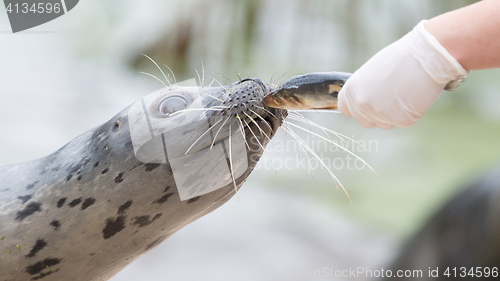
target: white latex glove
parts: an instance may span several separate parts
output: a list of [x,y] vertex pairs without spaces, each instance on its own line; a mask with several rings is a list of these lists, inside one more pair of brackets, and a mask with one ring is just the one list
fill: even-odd
[[381,50],[370,59],[349,78],[338,95],[338,108],[345,116],[353,116],[366,128],[380,127],[384,129],[391,129],[397,127],[410,127],[429,109],[449,82],[453,80],[464,78],[468,73],[448,51],[438,42],[436,38],[425,29],[424,24],[422,20],[415,28],[402,38]]

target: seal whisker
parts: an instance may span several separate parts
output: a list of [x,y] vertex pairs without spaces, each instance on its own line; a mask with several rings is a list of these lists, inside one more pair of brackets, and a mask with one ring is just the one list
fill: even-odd
[[169,85],[172,86],[167,77],[163,71],[160,67],[152,58],[145,54],[142,54],[155,64],[160,71],[163,75]]
[[171,69],[171,68],[166,65],[167,64],[162,64],[166,67],[168,68],[171,73],[173,77],[175,85],[176,83],[177,85],[177,83],[174,73]]
[[340,111],[335,109],[336,110],[332,109],[324,110],[325,109],[320,110],[316,109],[295,109],[291,110],[288,111],[292,112],[305,112],[322,113],[333,113],[337,114],[341,112]]
[[[312,126],[318,128],[321,130],[322,130],[325,135],[328,136],[329,139],[331,139],[330,135],[328,134],[329,132],[324,127],[320,126],[309,120],[300,114],[294,112],[290,112],[293,113],[289,115],[290,119],[303,123],[310,125],[314,125]],[[347,144],[347,143],[342,136],[334,131],[333,131],[335,136],[339,139],[345,144]],[[297,114],[296,116],[292,114]],[[310,130],[312,130],[311,127]]]
[[240,132],[241,132],[246,145],[249,150],[250,150],[250,147],[246,139],[246,135],[244,130],[244,126],[239,115],[237,114],[236,118],[238,119],[240,126],[239,125]]
[[[193,67],[198,77],[199,84],[200,82],[201,84],[201,80],[202,81],[198,71],[195,67]],[[203,88],[203,85],[202,86]]]
[[230,170],[231,175],[235,190],[235,194],[237,194],[237,190],[238,191],[234,176],[234,172],[232,158],[232,150],[231,129],[231,124],[229,124],[229,156]]
[[227,92],[229,92],[225,87],[225,86],[220,83],[222,82],[220,82],[215,78],[207,74],[207,76],[213,79],[212,83],[210,85],[214,82],[213,81],[217,82],[224,90],[224,92],[227,96],[228,97],[229,97],[229,93]]
[[[252,110],[253,109],[248,108],[249,112],[250,111],[262,120],[264,124],[266,124],[268,128],[272,131],[274,130],[272,128],[265,119],[259,114]],[[271,144],[272,144],[275,149],[276,154],[279,155],[278,151],[277,151],[276,147],[272,141],[267,134],[264,133],[269,140]],[[252,119],[253,122],[258,126],[256,122]]]
[[[331,170],[313,150],[297,135],[291,131],[289,132],[292,136],[292,134],[295,134],[296,140],[304,144],[304,148],[308,150],[320,163],[329,173],[331,175],[335,182],[339,184],[348,197],[352,205],[352,200],[350,197],[350,196],[347,191],[342,184],[334,174]],[[288,122],[283,128],[288,126],[290,123]],[[290,127],[287,128],[290,129]]]
[[214,83],[216,79],[214,77],[212,81],[208,86],[209,87],[211,87],[213,83],[213,81]]
[[204,87],[205,73],[205,71],[203,61],[201,61],[202,71],[202,80],[201,84],[203,84],[200,86]]
[[281,81],[288,72],[287,72],[283,74],[277,79],[276,80],[277,85],[276,85],[277,87],[281,86],[282,83],[283,85],[284,81],[279,82]]
[[[283,124],[288,128],[288,133],[291,133],[291,136],[299,143],[299,147],[301,147],[302,148],[304,153],[308,159],[308,165],[311,166],[310,161],[310,159],[307,153],[308,150],[303,146],[306,145],[309,147],[307,144],[307,143],[302,144],[297,138],[298,136],[294,131],[289,125],[290,122],[286,121],[284,122],[287,124]],[[313,178],[314,178],[314,170],[312,169],[310,170]],[[338,188],[338,186],[336,182],[335,183],[337,190]],[[283,118],[283,115],[284,114],[280,113],[282,116]],[[305,119],[306,118],[302,116],[302,118],[303,118]]]
[[[245,112],[243,112],[254,124],[260,131],[261,133],[261,135],[263,135],[270,141],[271,141],[270,137],[266,134],[253,118],[250,116]],[[266,122],[265,122],[266,124],[268,123]]]
[[247,102],[251,103],[260,104],[262,103],[262,101],[260,98],[259,100],[255,99],[251,99]]
[[252,129],[246,121],[247,120],[243,120],[243,121],[246,125],[249,130],[256,140],[260,147],[264,149],[263,145],[261,143],[258,139],[256,135],[255,134]]
[[200,92],[218,101],[222,104],[224,102],[222,100],[211,95],[202,91]]
[[205,111],[201,114],[207,113],[206,112],[211,110],[214,111],[223,111],[223,109],[215,108],[195,108],[191,109],[186,109],[180,110],[170,114],[169,116],[173,116],[179,114],[183,112],[190,111]]
[[[290,112],[289,116],[292,120],[304,123],[308,125],[309,125],[309,130],[312,131],[311,125],[312,121],[310,122],[308,122],[309,120],[299,113],[297,112]],[[330,139],[332,139],[331,138],[327,131],[322,128],[320,128],[326,136]],[[334,135],[341,140],[346,144],[348,143],[341,137],[342,136],[337,135]]]
[[224,109],[230,109],[230,107],[221,105],[216,105],[212,106],[208,108],[207,107],[203,113],[204,114],[210,110],[217,111],[224,111]]
[[348,153],[352,155],[361,161],[371,169],[374,173],[378,175],[374,169],[367,163],[361,158],[349,150],[334,142],[320,135],[308,130],[293,123],[289,122],[288,123],[288,124],[307,132],[324,140],[338,147]]
[[231,117],[232,116],[228,116],[220,127],[216,133],[214,137],[211,145],[210,150],[213,148],[215,141],[216,140],[219,133],[226,123]]
[[[313,122],[308,119],[301,114],[297,112],[288,112],[291,113],[287,116],[291,119],[304,123],[308,125],[311,131],[312,129],[310,126]],[[322,129],[324,128],[319,128],[329,137],[330,137],[326,130]],[[336,134],[336,136],[344,142],[346,141],[343,138]]]
[[[320,158],[308,144],[298,136],[290,126],[291,122],[287,122],[285,123],[283,128],[298,142],[305,151],[311,153],[311,155],[321,163],[323,167],[325,167],[328,171],[334,180],[336,187],[338,191],[338,186],[337,182],[341,185],[345,192],[347,193],[340,182],[330,169],[324,163]],[[350,200],[350,196],[347,194],[349,198]],[[306,155],[307,157],[307,153],[305,153]],[[310,171],[313,172],[313,170]]]
[[[292,120],[315,126],[315,127],[320,128],[329,138],[328,131],[334,134],[346,144],[348,143],[340,136],[343,136],[363,147],[364,150],[370,152],[363,145],[353,139],[336,132],[328,129],[313,122],[309,120],[299,113],[293,112],[289,112],[293,114],[289,115]],[[334,142],[330,139],[327,139],[315,133],[311,130],[306,130],[306,129],[295,124],[290,122],[286,123],[295,126],[311,134],[323,139],[347,152],[364,163],[366,165],[378,176],[378,174],[371,166],[358,156],[349,150],[338,144]],[[299,117],[294,117],[294,114],[298,116]]]
[[298,121],[306,123],[306,122],[310,124],[315,127],[325,130],[333,134],[342,139],[341,137],[343,137],[349,140],[354,142],[360,146],[366,151],[369,152],[369,150],[363,145],[357,141],[345,135],[334,131],[324,127],[302,116],[303,120],[296,120]]
[[[247,127],[254,137],[261,148],[264,150],[264,148],[260,141],[259,141],[257,137],[253,131],[250,127],[248,123],[244,120],[243,119],[243,123],[244,121]],[[271,164],[272,165],[274,169],[276,174],[277,174],[277,171],[271,158],[267,158],[270,160]],[[254,124],[258,126],[255,122]],[[266,134],[265,134],[266,136],[268,135]]]
[[273,79],[275,74],[276,76],[276,70],[272,75],[270,79],[270,80],[269,84],[273,85]]
[[151,74],[144,72],[139,72],[140,74],[144,74],[149,76],[157,80],[161,83],[166,87],[168,86],[161,80],[155,76]]
[[226,109],[231,108],[229,106],[219,105],[215,105],[210,108],[221,108]]
[[[261,109],[275,118],[279,120],[278,117],[268,110],[266,108],[262,107],[259,109]],[[285,118],[286,117],[282,116],[281,120],[285,120]]]
[[264,125],[265,123],[272,132],[272,128],[264,118],[260,115],[254,111],[250,108],[247,109],[258,117],[263,121],[264,121]]
[[229,78],[224,75],[221,74],[221,81],[222,83],[223,79],[226,79],[230,85],[231,83],[232,85],[232,82]]
[[283,130],[293,138],[298,144],[300,149],[304,154],[306,157],[308,161],[308,168],[314,179],[314,171],[315,170],[311,169],[311,163],[310,158],[308,154],[306,149],[302,146],[304,145],[296,139],[296,135],[291,133],[289,130],[285,129],[285,126],[288,126],[288,122],[285,120],[284,119],[283,126]]
[[213,81],[217,82],[217,84],[218,84],[222,87],[223,87],[226,92],[227,92],[227,90],[221,82],[222,81],[217,80],[216,78],[211,76],[207,74],[207,76],[208,76],[213,79]]
[[[321,130],[322,130],[325,135],[330,139],[331,139],[329,132],[325,130],[326,128],[314,126],[315,124],[311,121],[307,119],[303,116],[299,114],[296,116],[295,116],[292,114],[289,115],[289,116],[292,120],[296,121],[310,125],[314,125],[312,126],[318,128]],[[335,134],[335,136],[339,139],[345,144],[347,144],[347,143],[339,134]],[[294,112],[290,112],[296,114],[298,114]],[[309,129],[312,131],[312,128]]]
[[215,127],[213,126],[215,126],[223,120],[221,119],[218,121],[206,130],[203,134],[198,137],[195,141],[188,149],[185,153],[186,156],[188,153],[197,142],[212,129]]

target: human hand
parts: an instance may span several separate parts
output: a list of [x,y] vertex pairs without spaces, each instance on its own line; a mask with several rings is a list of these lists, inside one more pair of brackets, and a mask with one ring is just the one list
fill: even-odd
[[421,21],[414,29],[402,38],[381,50],[370,59],[350,77],[338,95],[338,108],[345,116],[352,116],[359,121],[361,125],[368,128],[379,127],[385,129],[391,129],[397,127],[410,127],[432,106],[442,91],[451,81],[464,78],[468,73],[448,51],[424,27],[425,21]]

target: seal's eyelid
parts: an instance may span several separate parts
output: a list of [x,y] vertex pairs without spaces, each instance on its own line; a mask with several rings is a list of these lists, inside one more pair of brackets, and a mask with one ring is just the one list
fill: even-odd
[[185,98],[184,98],[180,96],[170,96],[166,98],[160,103],[159,110],[160,112],[166,115],[168,115],[187,108],[188,104],[188,103]]

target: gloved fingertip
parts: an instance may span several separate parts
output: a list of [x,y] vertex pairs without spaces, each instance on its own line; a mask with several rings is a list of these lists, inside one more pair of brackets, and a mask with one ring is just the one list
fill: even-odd
[[352,116],[348,107],[346,103],[344,98],[343,91],[341,90],[338,95],[338,97],[337,106],[340,112],[344,115],[350,117]]
[[378,124],[376,125],[382,129],[387,130],[396,128],[397,126],[392,124],[385,123],[381,124]]
[[355,110],[351,113],[353,113],[353,116],[363,127],[368,128],[373,128],[377,125],[368,119],[358,111],[356,110]]
[[373,128],[377,127],[376,124],[372,123],[368,123],[364,122],[362,123],[360,122],[361,125],[366,128]]
[[402,120],[396,123],[398,127],[407,128],[411,127],[419,120]]
[[355,116],[356,119],[363,127],[368,128],[375,128],[376,126],[376,124],[360,116]]

